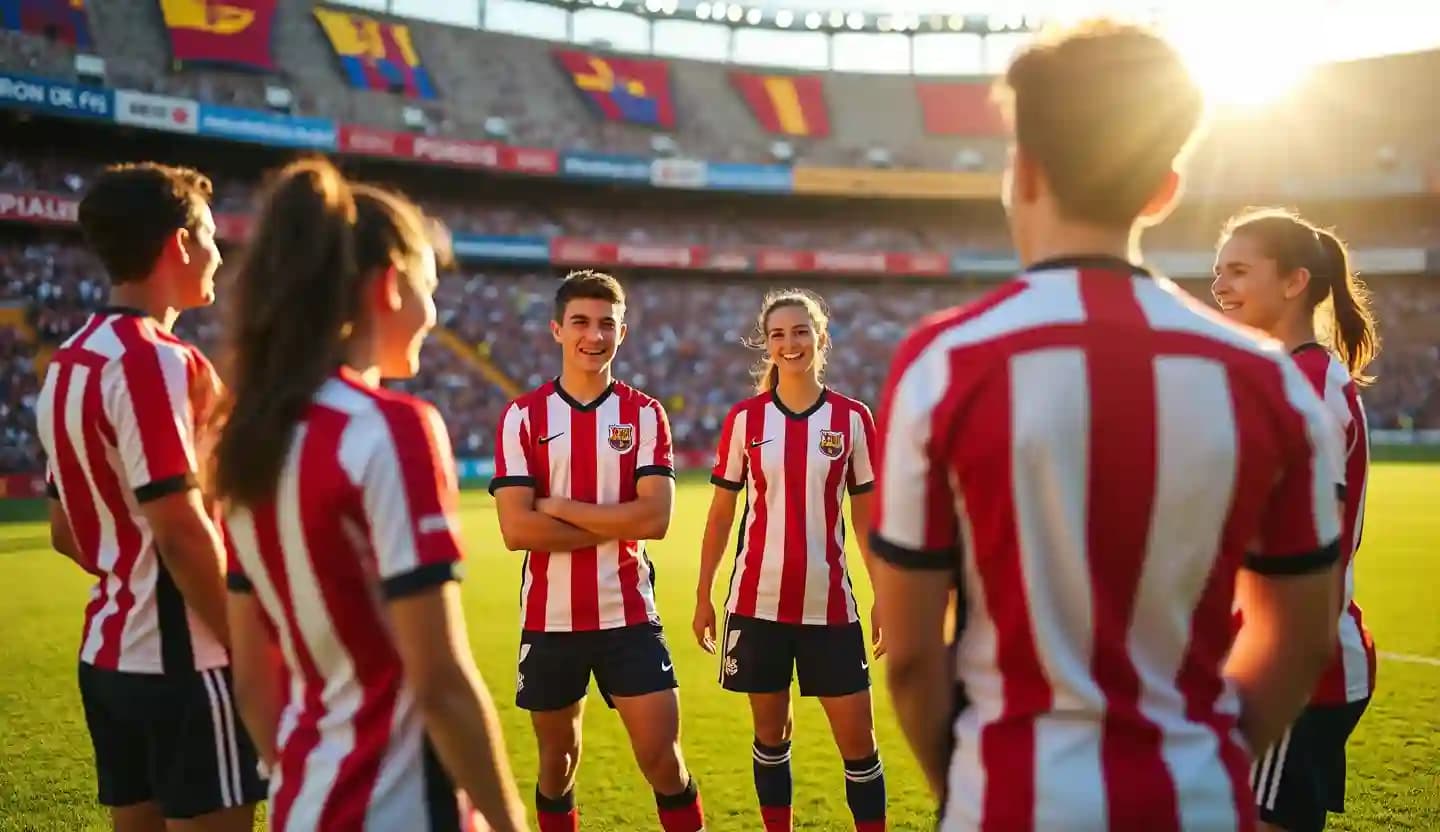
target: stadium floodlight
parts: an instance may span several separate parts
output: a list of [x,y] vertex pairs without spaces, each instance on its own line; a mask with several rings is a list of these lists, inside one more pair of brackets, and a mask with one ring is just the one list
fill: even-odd
[[757,7],[748,10],[745,17],[747,23],[752,26],[759,25],[763,17],[763,13],[761,9]]
[[660,7],[660,0],[644,0],[644,6],[645,10],[653,14],[659,13]]
[[777,11],[774,20],[775,24],[781,28],[788,28],[794,23],[794,13],[787,9]]
[[830,12],[828,23],[830,28],[837,29],[843,26],[845,22],[845,12],[838,10]]
[[950,30],[956,32],[962,31],[965,25],[965,20],[963,16],[958,14],[951,14],[948,19],[948,25]]
[[711,8],[708,2],[701,2],[696,5],[694,12],[695,16],[700,20],[709,20],[711,15]]
[[726,17],[732,23],[739,23],[744,14],[744,10],[742,6],[736,4],[728,7]]
[[876,24],[878,30],[882,32],[889,32],[893,28],[892,19],[888,16],[877,17]]
[[810,11],[805,18],[805,23],[806,27],[812,30],[819,29],[822,23],[822,17],[820,13],[815,11]]
[[862,12],[856,11],[851,11],[846,19],[846,23],[849,28],[857,31],[863,29],[865,24],[865,16]]

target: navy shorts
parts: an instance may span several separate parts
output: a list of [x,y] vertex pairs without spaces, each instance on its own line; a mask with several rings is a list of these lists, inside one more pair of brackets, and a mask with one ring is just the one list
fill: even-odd
[[869,663],[862,627],[858,622],[839,625],[809,625],[784,623],[730,614],[726,617],[721,668],[721,684],[727,690],[746,693],[769,693],[789,690],[793,676],[798,676],[801,696],[838,697],[868,690],[870,686]]
[[522,631],[517,673],[516,707],[531,711],[549,711],[567,707],[585,697],[592,674],[607,705],[613,706],[612,697],[638,696],[678,687],[671,656],[660,625],[655,622],[624,627],[593,631],[569,632]]
[[266,784],[257,773],[257,756],[235,710],[233,687],[228,668],[168,674],[143,674],[104,670],[80,663],[78,683],[95,754],[100,804],[119,808],[153,800],[169,820],[191,818],[227,808],[257,803],[266,797]]
[[1346,769],[1345,745],[1369,703],[1369,698],[1352,703],[1335,706],[1308,706],[1286,732],[1252,767],[1252,783],[1260,819],[1292,832],[1318,832],[1324,828],[1327,812],[1344,812]]

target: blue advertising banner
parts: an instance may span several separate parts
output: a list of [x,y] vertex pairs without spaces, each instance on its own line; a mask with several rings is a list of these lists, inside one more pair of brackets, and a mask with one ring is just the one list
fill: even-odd
[[11,74],[0,74],[0,105],[34,110],[63,116],[109,120],[113,117],[114,109],[113,91],[107,88],[84,86]]
[[288,116],[261,111],[202,103],[199,110],[199,134],[240,141],[281,146],[334,150],[337,146],[335,123],[327,119],[311,117]]
[[542,236],[458,234],[452,238],[452,247],[456,257],[462,259],[527,263],[548,263],[550,259],[550,240]]
[[705,186],[709,189],[787,193],[793,190],[792,168],[782,165],[764,165],[710,162],[707,166],[707,181]]
[[461,482],[469,484],[479,480],[487,480],[495,475],[495,466],[493,458],[460,458],[456,460],[457,476]]
[[561,154],[560,174],[566,177],[597,180],[637,182],[649,184],[651,179],[651,159],[647,157],[581,152],[566,152]]

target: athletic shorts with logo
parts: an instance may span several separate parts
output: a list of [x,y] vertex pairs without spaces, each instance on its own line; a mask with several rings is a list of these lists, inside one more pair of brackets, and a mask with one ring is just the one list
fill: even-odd
[[99,669],[82,662],[79,667],[80,692],[95,754],[100,804],[119,808],[153,800],[167,819],[185,819],[260,801],[266,797],[266,784],[258,775],[256,754],[235,710],[233,686],[228,668],[160,674],[132,673]]
[[722,648],[721,683],[726,690],[747,693],[767,693],[789,690],[793,676],[798,676],[801,696],[833,697],[853,694],[870,688],[869,663],[861,625],[857,622],[835,625],[811,625],[784,623],[731,614],[726,619]]
[[1343,813],[1346,775],[1345,745],[1369,703],[1368,698],[1356,702],[1333,706],[1309,706],[1273,746],[1252,765],[1252,783],[1260,819],[1291,832],[1319,832],[1325,825],[1327,812]]
[[661,626],[653,622],[624,627],[589,631],[565,632],[522,631],[518,664],[516,706],[531,711],[556,710],[574,704],[586,695],[592,674],[603,699],[613,708],[612,698],[638,696],[678,687],[671,656]]

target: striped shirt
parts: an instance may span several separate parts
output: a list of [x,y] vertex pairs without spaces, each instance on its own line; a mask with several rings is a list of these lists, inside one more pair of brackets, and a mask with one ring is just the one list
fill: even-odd
[[746,506],[740,529],[736,563],[726,608],[733,614],[793,624],[838,625],[859,621],[846,561],[844,522],[840,504],[847,489],[852,495],[871,491],[874,479],[871,457],[875,428],[869,409],[863,404],[825,388],[813,406],[803,413],[792,412],[770,391],[735,404],[725,420],[711,481],[720,488],[746,491]]
[[881,412],[875,544],[877,554],[903,567],[942,569],[960,582],[962,617],[954,675],[970,702],[955,718],[943,828],[1106,830],[1250,829],[1255,821],[1247,752],[1237,728],[1238,697],[1221,672],[1234,635],[1230,617],[1237,569],[1293,574],[1327,569],[1338,556],[1339,523],[1333,495],[1340,455],[1319,400],[1278,344],[1258,340],[1205,309],[1167,281],[1110,258],[1078,258],[1041,264],[976,304],[929,319],[900,346]]
[[[564,390],[556,379],[509,403],[502,416],[497,443],[496,474],[489,487],[492,494],[505,487],[531,487],[538,497],[556,496],[596,504],[616,504],[636,500],[638,480],[647,476],[674,476],[673,452],[667,415],[658,401],[618,381],[591,403],[580,404]],[[617,628],[659,620],[653,589],[653,569],[643,541],[622,540],[568,552],[529,551],[522,569],[522,630],[564,632]]]
[[50,495],[60,501],[79,549],[79,562],[96,577],[86,608],[79,660],[98,668],[137,673],[194,672],[228,665],[225,648],[187,606],[156,549],[154,533],[140,508],[142,504],[195,486],[197,425],[204,425],[220,388],[213,366],[198,349],[164,331],[157,321],[136,310],[116,307],[99,310],[55,352],[47,367],[36,411],[38,432],[46,454]]
[[231,592],[254,592],[283,653],[288,684],[277,737],[278,761],[270,776],[270,826],[277,830],[451,830],[472,828],[473,817],[432,753],[391,632],[386,602],[459,578],[458,487],[445,427],[437,411],[417,399],[367,386],[356,374],[344,369],[319,389],[291,439],[274,497],[248,507],[230,506],[225,519]]
[[1293,354],[1294,359],[1320,396],[1341,434],[1340,441],[1345,449],[1341,555],[1343,570],[1340,574],[1342,603],[1335,657],[1322,677],[1312,700],[1313,705],[1337,705],[1364,700],[1374,692],[1376,656],[1374,641],[1364,625],[1362,612],[1355,599],[1354,557],[1361,543],[1369,465],[1369,445],[1368,426],[1356,385],[1345,367],[1325,349],[1315,343],[1299,347]]

